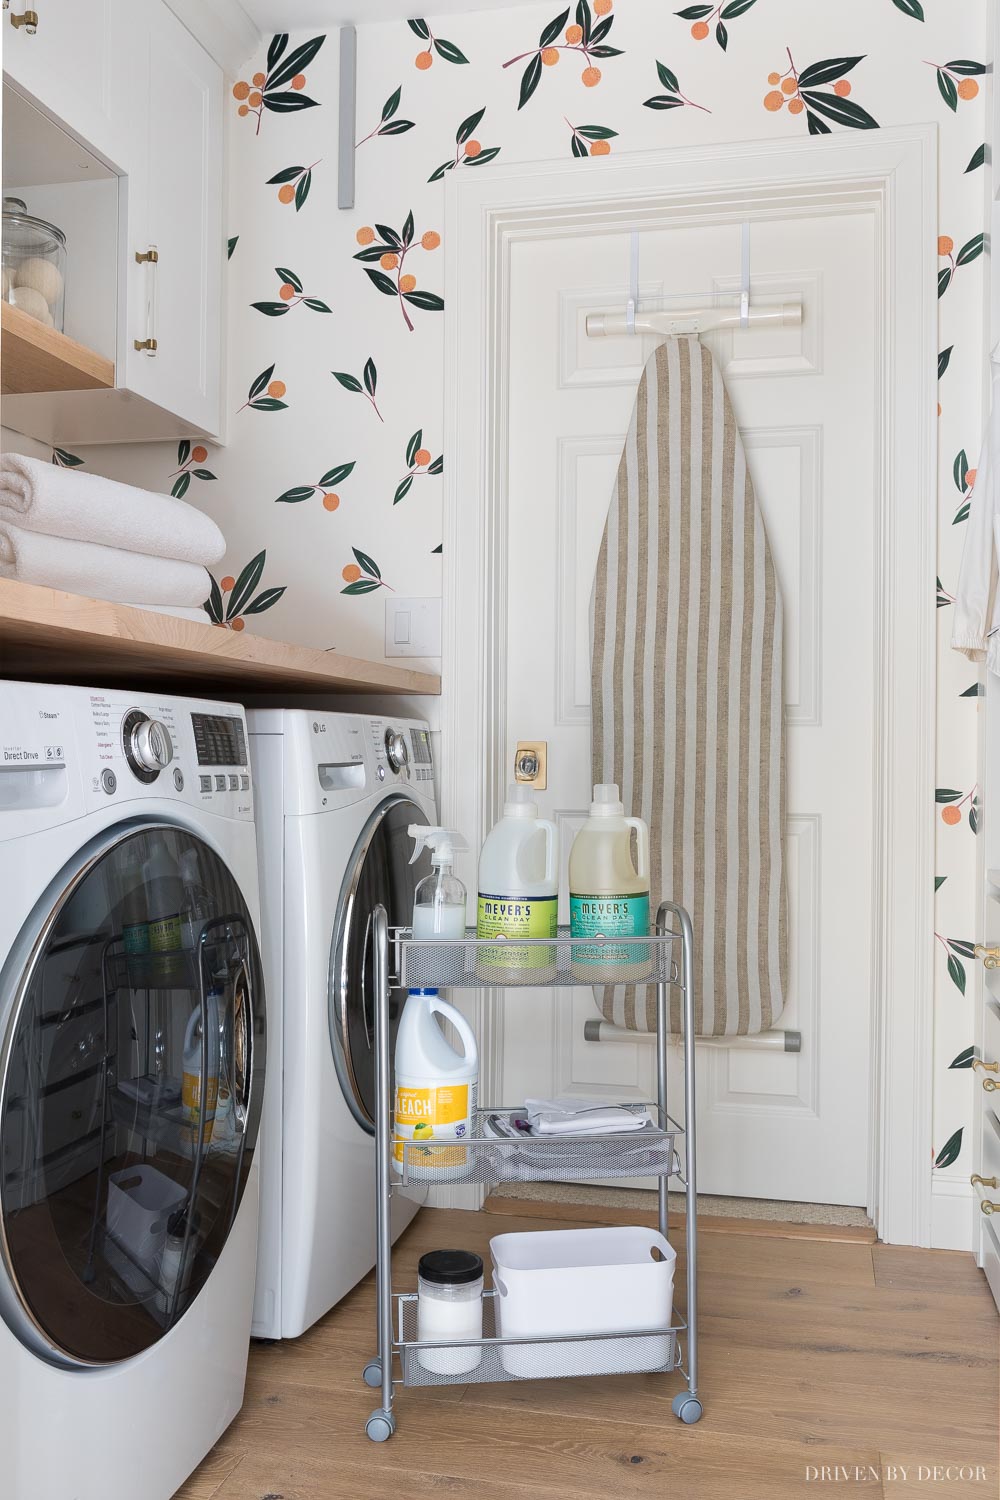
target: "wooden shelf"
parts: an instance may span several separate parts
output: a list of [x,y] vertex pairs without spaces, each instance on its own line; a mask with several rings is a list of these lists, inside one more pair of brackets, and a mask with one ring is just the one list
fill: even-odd
[[243,695],[264,692],[335,692],[439,695],[439,676],[275,641],[266,638],[0,578],[0,677],[94,685],[126,683],[138,690],[161,683],[196,693]]
[[0,395],[16,395],[69,391],[114,389],[115,373],[113,362],[54,329],[46,326],[5,300],[0,305],[0,331],[2,335],[2,367],[0,371]]

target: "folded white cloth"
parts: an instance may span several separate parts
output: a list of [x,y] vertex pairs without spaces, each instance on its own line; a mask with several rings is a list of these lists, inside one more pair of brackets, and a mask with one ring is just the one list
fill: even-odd
[[209,566],[221,560],[226,550],[225,540],[214,520],[184,501],[14,453],[0,455],[0,520],[37,533],[117,547],[122,550]]
[[43,535],[0,522],[0,576],[118,603],[195,606],[208,598],[212,583],[205,568],[190,562],[152,556],[90,542]]
[[648,1110],[635,1111],[612,1105],[604,1106],[583,1098],[564,1097],[559,1099],[526,1099],[525,1106],[532,1133],[538,1135],[593,1135],[619,1133],[643,1129],[649,1121]]

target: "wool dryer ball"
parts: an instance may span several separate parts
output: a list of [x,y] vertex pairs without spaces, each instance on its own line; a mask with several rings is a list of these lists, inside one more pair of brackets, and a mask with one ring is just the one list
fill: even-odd
[[15,284],[19,287],[30,288],[39,293],[49,305],[56,304],[63,291],[63,277],[58,267],[46,259],[39,257],[33,257],[24,261],[15,271]]
[[31,287],[18,285],[13,288],[9,298],[13,304],[29,316],[44,323],[50,319],[48,304],[40,292]]

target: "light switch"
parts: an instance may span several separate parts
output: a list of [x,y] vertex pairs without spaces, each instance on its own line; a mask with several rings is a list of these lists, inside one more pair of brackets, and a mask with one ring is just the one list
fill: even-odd
[[437,658],[441,656],[441,599],[434,597],[408,599],[390,596],[385,599],[385,656],[390,657],[410,657]]

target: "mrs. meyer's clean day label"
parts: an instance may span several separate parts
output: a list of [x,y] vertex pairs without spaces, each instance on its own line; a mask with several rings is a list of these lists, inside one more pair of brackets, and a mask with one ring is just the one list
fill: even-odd
[[[617,940],[650,936],[648,827],[640,818],[625,818],[617,784],[597,784],[588,819],[576,836],[569,861],[570,907],[570,929],[572,938],[615,940],[571,945],[571,968],[576,977],[594,984],[617,984],[641,981],[651,972],[648,945]],[[633,832],[636,840],[636,860],[632,855]]]
[[530,785],[516,784],[509,786],[503,815],[484,842],[479,864],[477,938],[498,940],[496,946],[476,948],[477,972],[485,981],[506,984],[543,984],[555,977],[555,948],[523,941],[554,938],[558,930],[558,833],[554,823],[540,818]]

